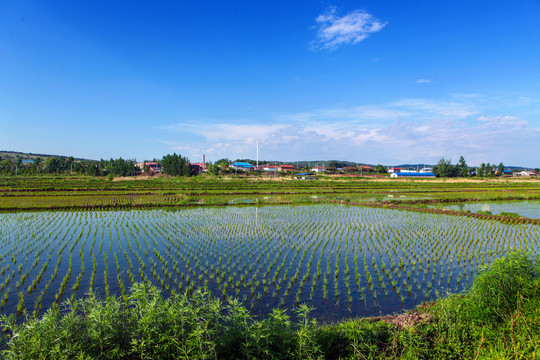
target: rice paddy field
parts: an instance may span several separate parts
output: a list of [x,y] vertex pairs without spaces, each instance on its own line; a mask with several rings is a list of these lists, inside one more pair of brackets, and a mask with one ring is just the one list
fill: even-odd
[[540,200],[531,200],[529,201],[515,201],[479,202],[448,204],[430,205],[431,208],[441,208],[451,210],[459,211],[482,212],[489,212],[495,214],[499,214],[510,213],[529,218],[540,219]]
[[234,206],[202,208],[99,211],[74,211],[18,212],[0,214],[0,307],[3,314],[38,314],[68,298],[82,298],[91,290],[103,298],[124,296],[131,284],[141,281],[159,286],[165,294],[194,291],[199,288],[207,290],[217,297],[237,297],[256,314],[264,315],[277,307],[291,309],[303,303],[315,308],[313,315],[321,319],[331,321],[345,318],[399,312],[449,292],[458,292],[469,285],[481,267],[515,249],[523,249],[538,254],[540,238],[539,225],[479,220],[475,218],[356,206],[329,204],[298,205]]
[[196,206],[200,205],[259,204],[300,204],[323,203],[333,201],[366,202],[378,202],[387,201],[406,205],[412,202],[428,201],[434,204],[441,201],[458,201],[464,199],[474,201],[511,200],[540,200],[540,187],[538,181],[479,180],[455,181],[395,179],[343,178],[322,177],[316,181],[296,181],[289,177],[270,180],[255,178],[214,178],[210,177],[178,178],[159,178],[139,180],[128,180],[110,181],[105,179],[71,176],[46,176],[42,177],[0,177],[0,211],[71,210],[100,209],[131,209]]
[[[464,216],[469,212],[513,213],[532,219],[540,219],[540,187],[538,181],[471,181],[461,182],[325,178],[315,181],[196,178],[187,179],[169,178],[111,181],[91,177],[0,177],[0,313],[17,317],[22,322],[25,314],[38,315],[70,298],[82,299],[91,291],[105,299],[113,296],[123,298],[133,283],[140,282],[156,285],[167,295],[205,290],[220,298],[238,298],[256,315],[265,315],[277,307],[292,311],[302,303],[314,307],[312,315],[322,320],[335,321],[346,318],[397,313],[451,292],[459,292],[467,288],[482,267],[516,249],[527,250],[538,256],[540,236],[540,221],[509,218]],[[429,208],[447,210],[431,213]]]

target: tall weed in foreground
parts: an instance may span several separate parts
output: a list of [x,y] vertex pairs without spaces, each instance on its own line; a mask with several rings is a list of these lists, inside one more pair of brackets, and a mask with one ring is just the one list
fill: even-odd
[[435,347],[445,358],[487,358],[519,358],[523,359],[540,358],[540,265],[536,258],[523,252],[514,252],[484,268],[475,280],[469,292],[463,295],[452,295],[439,300],[432,310],[434,319],[433,325],[436,335]]
[[134,285],[130,292],[127,304],[121,299],[100,300],[91,293],[84,301],[76,302],[69,300],[58,309],[51,309],[39,319],[30,318],[22,325],[15,324],[14,318],[1,318],[2,328],[11,335],[7,340],[8,350],[4,350],[3,355],[6,359],[262,359],[312,359],[320,357],[314,335],[317,329],[315,321],[309,319],[309,308],[303,304],[297,311],[299,322],[293,322],[285,312],[277,309],[267,319],[257,320],[236,300],[231,300],[226,304],[199,291],[189,295],[175,295],[165,299],[158,289],[143,283]]

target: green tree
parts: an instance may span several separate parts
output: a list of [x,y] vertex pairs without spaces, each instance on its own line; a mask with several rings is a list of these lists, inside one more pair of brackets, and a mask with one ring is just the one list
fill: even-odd
[[74,164],[74,160],[73,156],[69,156],[69,157],[64,159],[65,163],[65,168],[67,171],[71,171],[72,167]]
[[482,163],[479,168],[478,171],[477,176],[485,176],[486,167],[485,163]]
[[460,156],[460,158],[458,162],[455,167],[456,169],[456,175],[460,177],[464,177],[468,176],[468,167],[465,160],[463,156]]
[[386,169],[380,164],[379,164],[375,167],[374,172],[377,173],[387,173]]
[[14,165],[11,159],[8,159],[0,161],[0,173],[5,174],[12,174]]
[[97,176],[99,173],[98,164],[97,164],[92,163],[88,164],[86,169],[86,173],[91,176]]
[[162,169],[164,173],[174,176],[191,176],[191,165],[189,159],[178,154],[174,153],[173,155],[168,154],[163,157],[161,161]]
[[433,171],[438,177],[452,177],[456,176],[456,167],[451,164],[451,160],[447,160],[443,158],[440,159],[438,163],[434,166]]
[[502,162],[498,165],[497,172],[497,176],[503,176],[504,174],[504,166]]
[[207,172],[210,174],[214,175],[218,175],[219,173],[219,167],[215,164],[210,163],[207,168]]
[[62,163],[58,158],[54,157],[47,157],[44,163],[44,170],[49,173],[57,173],[62,170]]
[[125,160],[121,158],[117,159],[111,159],[107,163],[105,167],[107,174],[115,176],[131,176],[135,175],[139,173],[139,169],[135,165],[135,163],[131,160]]
[[488,162],[486,165],[485,169],[484,176],[491,176],[492,174],[493,168],[492,170],[492,165]]
[[226,169],[231,161],[227,158],[223,158],[218,160],[213,164],[220,166]]

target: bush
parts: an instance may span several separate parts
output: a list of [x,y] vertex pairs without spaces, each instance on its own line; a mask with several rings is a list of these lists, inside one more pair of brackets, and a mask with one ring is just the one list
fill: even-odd
[[438,301],[433,310],[434,324],[436,335],[432,342],[437,345],[431,352],[445,358],[474,358],[482,352],[491,353],[484,358],[531,358],[540,347],[540,300],[540,265],[533,256],[520,252],[514,252],[501,259],[495,261],[488,267],[484,268],[475,280],[471,289],[465,294],[452,295]]
[[509,318],[526,301],[530,299],[535,299],[537,295],[540,277],[540,267],[537,261],[533,257],[521,252],[515,252],[502,259],[497,260],[488,267],[484,268],[474,282],[469,295],[471,308],[472,308],[480,321],[493,323],[502,321]]
[[174,295],[166,300],[157,288],[143,284],[134,284],[126,303],[113,297],[108,301],[98,299],[92,293],[82,302],[66,301],[62,310],[51,309],[40,319],[28,319],[25,324],[16,325],[13,318],[2,318],[3,328],[12,334],[7,343],[9,347],[3,354],[6,359],[37,358],[64,359],[82,358],[87,359],[230,359],[247,358],[284,359],[299,358],[306,359],[317,358],[320,353],[314,338],[316,323],[308,318],[310,309],[306,306],[300,306],[297,311],[299,322],[292,322],[284,311],[276,309],[268,319],[258,321],[237,301],[231,301],[225,305],[216,298],[210,298],[208,294],[198,291],[191,295]]

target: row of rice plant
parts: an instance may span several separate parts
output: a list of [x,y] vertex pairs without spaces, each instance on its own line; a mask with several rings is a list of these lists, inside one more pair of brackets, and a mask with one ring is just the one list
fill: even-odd
[[240,207],[171,210],[83,211],[0,214],[0,306],[3,313],[39,313],[68,297],[83,297],[90,289],[105,298],[113,296],[124,297],[130,285],[140,281],[160,286],[166,293],[191,292],[201,287],[220,297],[237,297],[252,307],[254,312],[263,313],[277,306],[291,308],[307,302],[316,308],[316,315],[329,319],[370,314],[388,313],[413,306],[447,291],[458,291],[468,286],[481,266],[515,249],[538,252],[540,229],[537,225],[504,223],[462,217],[340,205]]

